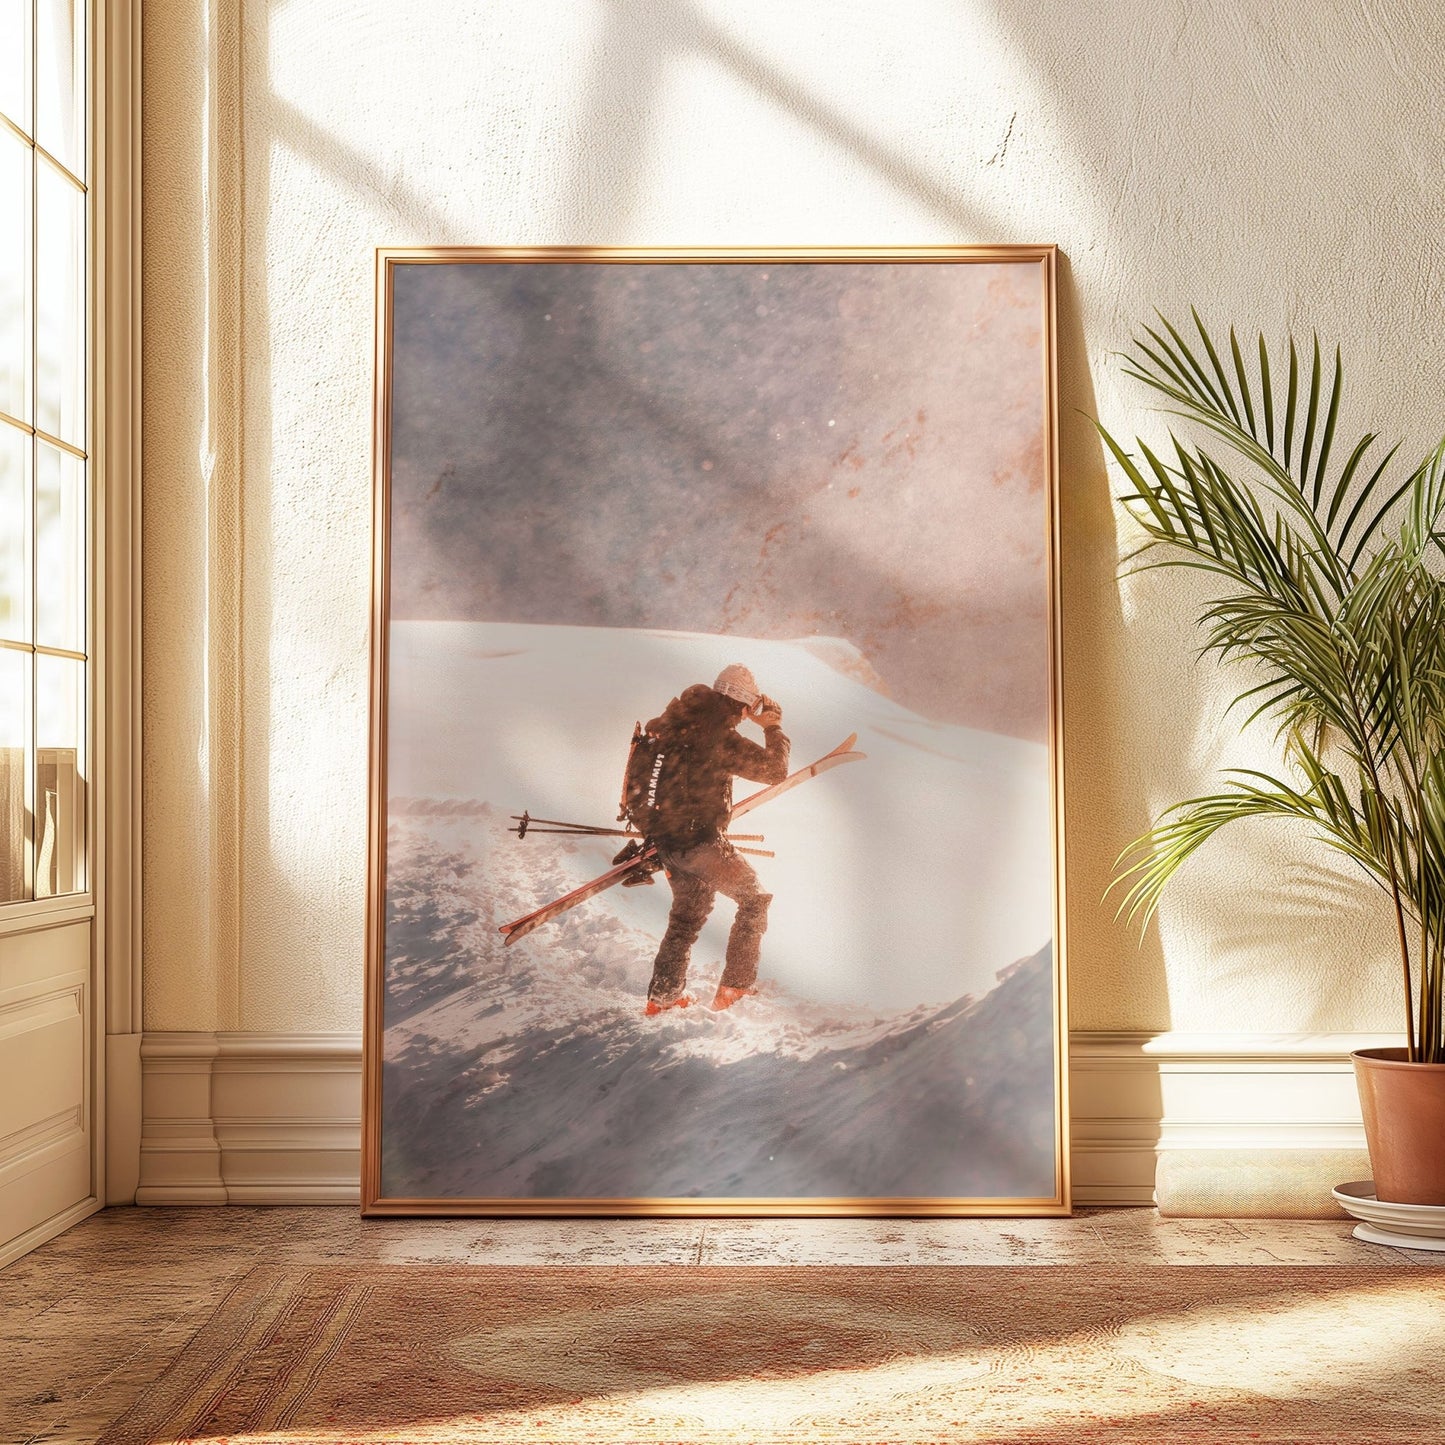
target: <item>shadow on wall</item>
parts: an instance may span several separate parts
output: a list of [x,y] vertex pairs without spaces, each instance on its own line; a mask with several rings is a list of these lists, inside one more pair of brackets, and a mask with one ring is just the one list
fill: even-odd
[[[1151,933],[1142,948],[1100,901],[1115,854],[1173,797],[1183,760],[1195,758],[1216,717],[1218,680],[1193,663],[1192,611],[1172,581],[1139,583],[1124,606],[1114,573],[1118,540],[1106,469],[1089,419],[1096,409],[1087,328],[1122,331],[1155,297],[1083,296],[1067,259],[1059,273],[1060,397],[1070,962],[1075,1021],[1082,1028],[1168,1029],[1179,1018],[1165,964],[1183,935]],[[324,528],[310,529],[307,498],[275,477],[301,474],[295,457],[273,457],[273,351],[299,349],[308,339],[274,326],[267,260],[293,222],[271,181],[291,152],[322,176],[332,195],[372,213],[377,240],[475,241],[497,231],[494,197],[477,194],[473,228],[407,175],[405,152],[381,162],[265,83],[260,73],[287,5],[247,9],[244,212],[251,222],[239,295],[244,366],[244,533],[259,544],[245,548],[243,667],[248,720],[244,768],[248,919],[308,911],[308,934],[349,968],[361,938],[359,886],[348,903],[315,903],[283,855],[261,864],[267,842],[319,776],[267,761],[271,739],[296,728],[298,682],[361,666],[359,658],[307,657],[306,574],[336,576]],[[608,0],[577,81],[580,124],[597,146],[573,146],[535,210],[535,238],[601,243],[631,241],[662,174],[654,166],[679,65],[702,57],[802,129],[854,155],[912,206],[924,208],[957,240],[991,241],[1018,234],[1018,215],[924,162],[858,105],[857,76],[839,70],[837,86],[803,78],[683,0]],[[1195,97],[1204,119],[1257,168],[1231,181],[1241,214],[1204,223],[1205,194],[1183,167],[1148,177],[1150,212],[1181,216],[1179,294],[1193,300],[1204,275],[1215,276],[1216,313],[1241,293],[1247,268],[1235,255],[1199,258],[1197,240],[1246,223],[1271,196],[1291,213],[1306,207],[1313,173],[1298,168],[1287,149],[1260,154],[1255,131],[1277,132],[1297,99],[1325,138],[1367,120],[1387,78],[1369,47],[1358,86],[1326,103],[1306,92],[1310,75],[1293,77],[1268,25],[1251,23],[1244,33],[1210,33],[1205,54],[1229,55],[1255,78]],[[1105,139],[1137,132],[1149,88],[1123,70],[1139,63],[1140,40],[1111,57],[1116,34],[1009,5],[1001,12],[1011,56],[1049,97],[1048,144],[1085,171],[1111,233],[1144,273],[1158,276],[1159,232],[1144,221],[1130,231],[1132,159],[1105,148]],[[1277,946],[1282,970],[1298,968],[1287,947],[1309,913],[1299,902],[1260,896],[1241,922],[1238,960],[1220,986],[1246,987],[1247,948]],[[1296,295],[1287,278],[1321,256],[1267,254],[1245,296]],[[1196,975],[1229,920],[1202,901],[1180,972]],[[1331,982],[1321,972],[1278,1009],[1300,1025],[1329,1016]],[[323,242],[296,241],[300,251],[367,286],[369,257],[326,255]],[[1228,841],[1215,878],[1234,904],[1248,866]],[[344,760],[361,815],[362,759]],[[284,44],[296,47],[306,36],[290,16]],[[1306,252],[1334,242],[1303,227]],[[828,240],[866,240],[833,225]],[[1404,154],[1398,136],[1387,141],[1388,160]],[[232,176],[235,208],[243,206],[240,176]],[[337,603],[362,606],[361,587]],[[519,164],[546,152],[519,147]],[[489,96],[478,89],[474,103],[484,115]],[[1188,19],[1196,38],[1209,17]],[[341,686],[351,708],[361,696]]]
[[[1098,138],[1077,156],[1096,183],[1107,229],[1093,239],[1123,252],[1114,265],[1126,283],[1082,308],[1119,339],[1151,320],[1154,307],[1181,318],[1194,303],[1214,325],[1264,326],[1272,342],[1287,330],[1345,336],[1347,368],[1386,380],[1353,393],[1370,406],[1367,418],[1340,417],[1342,437],[1379,429],[1388,441],[1405,430],[1429,386],[1399,386],[1400,358],[1384,358],[1388,344],[1434,336],[1426,319],[1439,289],[1440,255],[1427,230],[1400,219],[1436,215],[1439,200],[1418,158],[1439,151],[1427,57],[1439,49],[1439,14],[1402,4],[1348,17],[1192,8],[1140,25],[1080,24],[1078,13],[1004,0],[994,13],[1057,109],[1052,134],[1064,141]],[[1196,662],[1207,584],[1178,572],[1152,573],[1119,586],[1105,575],[1105,484],[1090,435],[1064,440],[1065,608],[1071,846],[1071,981],[1076,1027],[1349,1031],[1397,1015],[1393,926],[1384,897],[1360,873],[1292,827],[1232,828],[1193,858],[1172,885],[1137,955],[1135,935],[1096,905],[1116,852],[1169,804],[1217,786],[1219,770],[1277,756],[1263,729],[1241,739],[1242,712],[1224,716],[1225,703],[1247,684],[1241,674]],[[1163,422],[1142,419],[1151,398],[1136,386],[1105,420],[1117,437],[1158,436]],[[1086,372],[1076,393],[1066,371],[1087,352],[1063,338],[1065,427],[1073,403],[1095,415]],[[1150,157],[1136,138],[1164,116],[1172,142]],[[1368,193],[1380,203],[1368,245],[1353,220]],[[1344,89],[1320,81],[1342,64],[1352,76]],[[1392,232],[1419,244],[1405,253],[1380,242]],[[1218,166],[1184,160],[1206,147]],[[1392,296],[1385,325],[1372,299]],[[1150,293],[1136,292],[1140,274],[1155,277]]]
[[[1149,824],[1130,741],[1119,733],[1117,699],[1131,691],[1114,567],[1118,548],[1103,452],[1090,420],[1096,410],[1081,303],[1070,262],[1062,258],[1059,273],[1062,590],[1070,960],[1075,1016],[1087,1027],[1117,1016],[1123,997],[1133,1022],[1169,1027],[1167,984],[1157,935],[1151,934],[1142,951],[1099,903],[1117,848]],[[271,380],[267,364],[274,344],[268,300],[268,252],[274,244],[270,180],[277,155],[290,150],[376,211],[378,240],[424,232],[439,245],[472,241],[433,200],[273,92],[246,107],[244,202],[239,189],[230,202],[264,233],[247,246],[239,325],[245,363],[244,532],[266,542],[246,549],[243,682],[251,751],[245,761],[245,834],[258,842],[271,836],[273,812],[298,802],[275,791],[300,786],[267,760],[277,706],[294,712],[293,669],[276,658],[272,642],[291,633],[293,575],[317,540],[298,530],[295,500],[273,497]],[[831,142],[845,145],[902,193],[932,210],[960,240],[991,242],[1014,224],[928,172],[910,157],[679,0],[650,0],[640,5],[610,3],[594,43],[593,62],[579,83],[585,124],[607,138],[606,148],[573,150],[571,167],[559,177],[543,233],[579,242],[634,241],[631,230],[671,68],[690,53],[706,57]],[[248,890],[266,911],[316,908],[299,893],[284,860],[247,846]],[[1197,691],[1182,652],[1170,713],[1183,733],[1192,730]],[[318,919],[319,936],[358,941],[357,917]],[[273,41],[268,29],[247,46],[251,55],[265,57]],[[268,26],[281,7],[270,4],[252,24]],[[364,789],[364,770],[357,770],[353,786]]]
[[[606,18],[594,47],[594,64],[583,86],[584,135],[595,127],[611,136],[611,153],[627,161],[616,169],[600,164],[600,153],[575,149],[569,178],[558,190],[552,212],[553,228],[575,244],[622,244],[630,238],[647,161],[665,121],[658,110],[673,68],[685,60],[704,58],[825,139],[852,152],[900,192],[927,207],[966,238],[981,243],[997,240],[989,215],[899,149],[850,118],[845,106],[815,93],[763,55],[731,36],[687,0],[605,0]],[[858,244],[852,237],[818,237],[817,244]]]
[[[1119,547],[1116,518],[1102,444],[1093,423],[1097,410],[1080,299],[1070,259],[1059,257],[1060,497],[1065,755],[1065,837],[1067,869],[1067,934],[1071,1027],[1089,1029],[1129,1027],[1167,1030],[1172,1024],[1166,967],[1157,929],[1140,939],[1113,918],[1113,903],[1105,900],[1116,853],[1151,824],[1133,733],[1125,728],[1118,700],[1135,692],[1117,578]],[[1189,727],[1200,699],[1187,674],[1180,677],[1164,727],[1182,718]]]

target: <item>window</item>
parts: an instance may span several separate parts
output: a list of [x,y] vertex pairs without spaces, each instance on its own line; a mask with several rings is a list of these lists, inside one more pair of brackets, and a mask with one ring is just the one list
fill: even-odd
[[81,892],[88,887],[86,836],[90,663],[88,265],[91,207],[86,115],[88,6],[75,0],[0,0],[0,904]]

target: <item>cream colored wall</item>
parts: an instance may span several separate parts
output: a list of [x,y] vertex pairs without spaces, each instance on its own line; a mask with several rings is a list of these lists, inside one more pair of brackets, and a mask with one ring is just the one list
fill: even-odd
[[351,1030],[360,1026],[365,882],[373,255],[376,244],[894,244],[1057,241],[1064,255],[1060,300],[1070,977],[1075,1029],[1370,1030],[1396,1026],[1388,931],[1357,886],[1294,836],[1258,830],[1218,841],[1180,882],[1142,948],[1098,904],[1113,856],[1154,810],[1266,751],[1218,716],[1227,685],[1191,658],[1197,590],[1167,573],[1116,585],[1120,530],[1088,415],[1125,429],[1141,423],[1143,399],[1110,358],[1155,305],[1175,315],[1197,302],[1212,321],[1319,330],[1343,343],[1354,384],[1346,423],[1406,435],[1418,453],[1440,426],[1441,150],[1437,57],[1445,43],[1445,12],[1417,1],[1038,5],[1032,0],[792,0],[528,0],[522,4],[149,0],[145,8],[145,1017],[150,1030]]

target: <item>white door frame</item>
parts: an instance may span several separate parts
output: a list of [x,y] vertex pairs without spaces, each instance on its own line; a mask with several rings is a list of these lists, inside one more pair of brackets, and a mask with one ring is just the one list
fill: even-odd
[[95,899],[97,1087],[95,1177],[98,1199],[105,1204],[133,1203],[139,1176],[141,1120],[141,689],[141,146],[142,0],[97,0],[93,23],[94,105],[93,152],[97,186],[94,245],[95,466],[96,730]]

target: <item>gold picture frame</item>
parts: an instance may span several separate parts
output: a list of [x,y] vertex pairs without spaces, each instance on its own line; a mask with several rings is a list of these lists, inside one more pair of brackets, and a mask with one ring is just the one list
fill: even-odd
[[[755,249],[389,248],[377,252],[376,286],[374,565],[369,868],[362,1145],[362,1214],[528,1216],[1061,1216],[1070,1212],[1060,691],[1056,247],[1041,246]],[[794,468],[811,469],[825,529],[844,514],[832,504],[833,477],[823,480],[828,466],[855,468],[880,490],[873,516],[887,518],[894,573],[925,563],[935,589],[930,608],[916,606],[904,583],[889,577],[903,601],[894,603],[881,582],[873,611],[883,618],[872,635],[904,677],[903,696],[942,700],[929,715],[887,702],[889,726],[876,729],[883,746],[911,747],[898,766],[908,768],[917,797],[947,792],[925,770],[936,765],[940,779],[957,777],[961,757],[945,757],[942,763],[920,761],[983,738],[998,771],[1009,774],[1000,798],[1026,773],[1032,808],[1012,817],[973,823],[976,850],[980,829],[996,821],[1000,855],[1037,859],[1038,875],[1015,879],[1041,924],[1051,926],[1050,940],[1034,956],[997,957],[999,982],[929,1015],[923,1004],[882,1016],[881,1034],[861,1027],[853,1054],[845,1046],[827,1056],[840,1079],[857,1060],[891,1058],[922,1038],[973,1022],[975,1038],[1003,1036],[998,1020],[979,1012],[994,999],[994,1008],[1044,1009],[1051,1020],[1051,1038],[1036,1040],[1021,1023],[1013,1037],[1026,1036],[1034,1073],[1024,1095],[1010,1095],[996,1068],[985,1081],[949,1075],[932,1096],[899,1097],[905,1120],[934,1109],[940,1119],[967,1119],[975,1140],[996,1140],[1003,1154],[1018,1146],[1018,1116],[1032,1121],[1028,1157],[1001,1163],[998,1179],[1045,1180],[1053,1186],[1012,1194],[896,1190],[892,1193],[544,1192],[548,1180],[585,1180],[600,1166],[608,1128],[642,1127],[633,1113],[622,1119],[601,1106],[573,1108],[586,1097],[589,1079],[577,1057],[554,1076],[534,1071],[525,1086],[508,1072],[510,1062],[526,1055],[527,1039],[543,1040],[559,1058],[569,1040],[555,1012],[537,1008],[527,1015],[526,1030],[474,1047],[468,1028],[516,1001],[520,975],[510,961],[521,949],[501,956],[486,909],[499,906],[488,893],[481,853],[456,842],[486,834],[485,858],[511,860],[538,840],[527,833],[533,803],[523,796],[467,797],[466,785],[452,790],[437,769],[460,757],[468,766],[483,752],[489,757],[532,748],[528,735],[550,727],[547,713],[507,713],[505,724],[491,721],[506,747],[476,747],[477,738],[459,733],[474,709],[492,715],[512,690],[493,681],[454,687],[457,677],[500,666],[491,660],[519,655],[516,636],[542,640],[564,634],[567,648],[546,654],[551,672],[586,670],[571,661],[620,636],[623,659],[638,637],[671,639],[700,658],[714,657],[719,636],[739,649],[756,642],[759,657],[805,613],[799,579],[828,555],[804,541],[781,559],[763,554],[743,579],[771,601],[762,613],[744,610],[756,633],[708,624],[732,614],[716,613],[717,598],[651,614],[639,599],[642,583],[583,593],[577,579],[595,570],[610,577],[628,543],[614,522],[596,546],[609,548],[606,570],[591,552],[591,533],[568,518],[581,510],[613,517],[652,500],[665,502],[663,510],[687,512],[685,503],[664,494],[666,477],[690,448],[724,446],[696,422],[719,396],[739,401],[748,365],[782,377],[765,399],[793,415],[815,411],[796,424],[800,435],[791,442]],[[1008,573],[1006,559],[974,549],[991,577],[1004,576],[1024,602],[998,624],[997,638],[979,623],[979,637],[968,645],[1025,680],[1016,690],[1028,705],[1008,692],[1007,679],[982,701],[986,687],[967,690],[933,657],[919,660],[920,635],[945,636],[951,620],[964,615],[951,595],[950,542],[926,517],[965,451],[957,444],[964,418],[924,434],[924,406],[917,409],[920,436],[903,442],[883,435],[892,418],[881,401],[875,415],[866,377],[852,391],[859,416],[851,426],[861,436],[866,433],[876,446],[861,462],[823,429],[837,431],[814,403],[823,394],[827,373],[806,342],[839,350],[840,337],[853,357],[851,367],[874,363],[879,392],[897,412],[911,385],[950,401],[936,367],[923,385],[930,362],[960,356],[1002,423],[1006,413],[1019,435],[1011,441],[1016,459],[981,481],[970,473],[981,516],[992,506],[1007,515],[1000,525],[1022,560]],[[624,998],[640,977],[638,951],[654,933],[666,887],[633,891],[654,896],[636,904],[617,889],[584,905],[592,909],[631,909],[623,921],[605,917],[610,939],[621,934],[631,950],[625,964],[598,964],[607,991],[584,1000],[599,1037],[587,1039],[593,1065],[623,1046],[603,1028],[624,1029],[633,1069],[650,1036],[641,1033],[642,994],[631,1012]],[[740,1058],[752,1069],[747,1098],[767,1097],[757,1081],[772,1054],[738,1054],[757,1019],[775,1019],[796,995],[784,992],[745,1002],[747,1011],[709,1021],[703,1007],[649,1022],[668,1041],[670,1069],[689,1050],[715,1047],[709,1030],[725,1027],[732,1063],[720,1064],[716,1057],[697,1076],[707,1082],[730,1077]],[[710,587],[710,560],[721,532],[711,520],[710,488],[753,486],[741,464],[732,468],[739,480],[712,481],[710,458],[677,486],[701,499],[695,533],[666,531],[678,560],[696,563],[698,590]],[[537,1186],[503,1193],[438,1190],[449,1178],[465,1184],[491,1178],[484,1129],[474,1135],[468,1124],[508,1119],[508,1159],[552,1151],[529,1177]],[[884,684],[847,634],[824,660],[854,690],[863,685],[880,697]],[[531,557],[533,567],[552,567],[561,579],[555,599],[518,570],[516,539],[533,537],[542,553]],[[619,745],[616,774],[589,786],[588,800],[566,815],[599,813],[621,775],[625,740]],[[549,1132],[551,1120],[567,1112],[567,1128],[595,1141],[596,1154],[566,1153]],[[576,454],[618,467],[611,488],[590,474],[584,486],[575,468]],[[770,320],[772,301],[752,303],[763,281],[784,283],[781,319]],[[846,523],[836,555],[867,545],[867,521]],[[831,1097],[832,1083],[821,1089],[822,1065],[808,1066],[811,1083],[790,1084],[809,1098]],[[884,1133],[899,1132],[881,1105],[872,1135],[860,1136],[863,1154]],[[846,1042],[849,1020],[861,1016],[851,1001],[830,1003],[846,1021],[826,1025]],[[868,973],[866,952],[853,959],[859,989],[889,987]],[[810,792],[818,809],[844,794],[842,786],[819,782]],[[959,1114],[959,1089],[985,1094],[994,1103]],[[801,531],[818,524],[812,513],[798,510],[797,495],[790,493],[789,516]],[[952,1178],[948,1159],[919,1165],[919,1178]],[[749,422],[750,461],[764,456],[762,422]],[[873,798],[887,770],[849,769],[838,778],[868,776]],[[741,1168],[741,1178],[758,1179],[762,1155],[756,1165],[717,1164],[712,1175]],[[1033,992],[1010,1004],[993,990],[1005,990],[1009,979]],[[625,397],[616,401],[616,368],[633,365]],[[489,478],[505,477],[509,498],[494,496],[487,511]],[[664,1141],[671,1159],[689,1146],[685,1131]],[[566,987],[538,965],[526,965],[551,991]],[[647,583],[683,597],[688,579]],[[623,463],[640,467],[652,480],[621,480]],[[805,1150],[792,1167],[793,1179],[811,1177]],[[936,861],[946,876],[968,854],[951,854]],[[498,851],[505,821],[512,822],[513,852]],[[1008,928],[984,920],[979,937],[1005,936]],[[824,1183],[845,1167],[836,1161],[816,1166]],[[889,1179],[910,1178],[906,1159],[892,1162]],[[431,886],[449,868],[466,885]],[[420,795],[396,794],[397,777],[423,789]],[[946,299],[947,315],[924,310],[935,294]],[[388,906],[397,964],[388,972]],[[496,1176],[515,1182],[523,1166],[508,1163]],[[528,780],[539,777],[523,763],[506,776]],[[835,644],[816,630],[796,644]],[[795,381],[779,358],[801,356]],[[637,908],[651,907],[652,933],[638,921]],[[1042,1142],[1039,1131],[1046,1113],[1052,1120],[1052,1140]],[[937,986],[937,970],[954,966],[945,959],[920,989]],[[744,1139],[755,1120],[733,1116]],[[559,340],[557,326],[572,326],[573,341]],[[814,755],[799,741],[794,764]],[[898,298],[921,298],[919,316]],[[932,1148],[947,1152],[951,1138],[933,1138]],[[638,698],[636,712],[666,697]],[[549,901],[513,887],[529,904]],[[468,999],[491,1000],[467,1015]],[[511,628],[499,641],[485,628]],[[779,423],[776,439],[786,443],[789,428]],[[652,465],[650,444],[667,457]],[[850,498],[867,490],[862,483],[845,490]],[[876,910],[868,914],[870,928],[881,927]],[[773,1024],[756,1023],[759,1041]],[[770,517],[765,502],[746,503]],[[954,325],[973,316],[973,331]],[[693,267],[664,277],[662,268]],[[405,555],[392,554],[399,534]],[[579,849],[601,842],[584,836]],[[1044,676],[1029,673],[1026,666],[1042,667]]]

